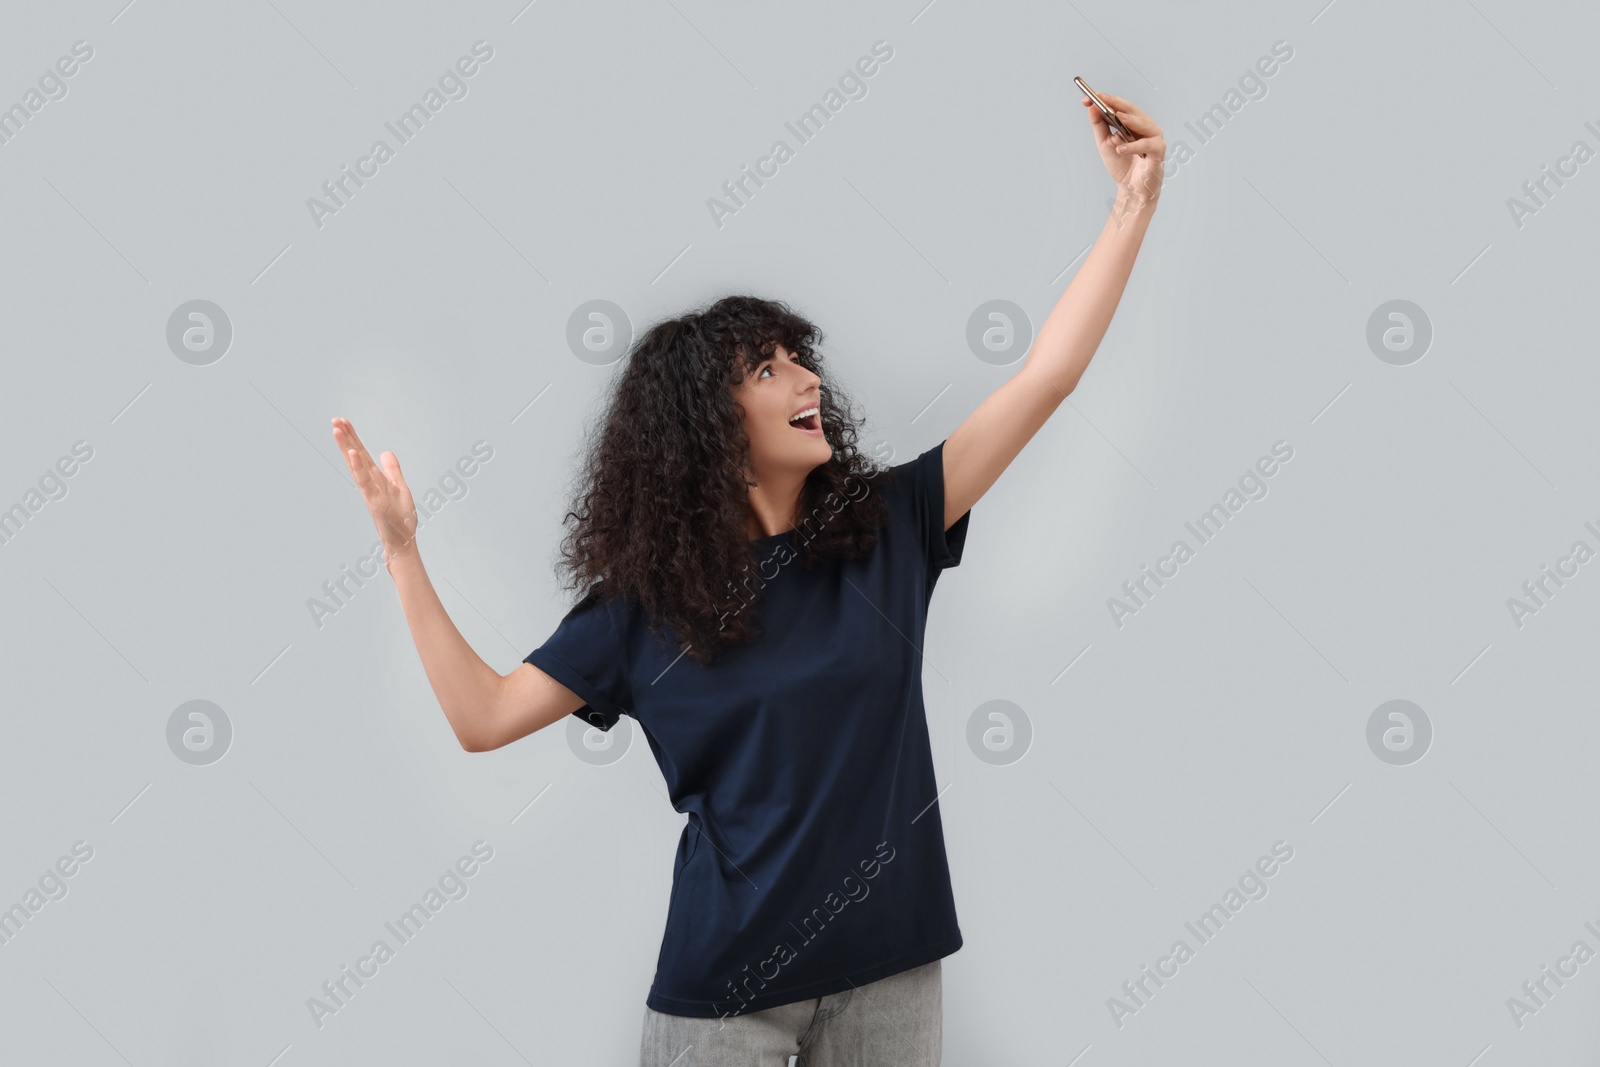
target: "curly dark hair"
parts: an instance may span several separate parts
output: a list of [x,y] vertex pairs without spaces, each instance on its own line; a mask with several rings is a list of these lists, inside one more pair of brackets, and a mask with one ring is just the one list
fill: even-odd
[[809,473],[800,494],[793,559],[809,570],[823,560],[858,558],[871,551],[887,512],[878,489],[888,475],[857,452],[858,423],[848,399],[830,379],[815,348],[823,339],[822,331],[781,302],[731,294],[676,318],[660,321],[639,337],[615,383],[605,412],[586,440],[586,459],[563,524],[570,526],[560,549],[568,586],[586,589],[585,596],[626,597],[644,609],[650,632],[660,637],[667,624],[694,660],[709,664],[721,650],[761,634],[755,607],[760,602],[757,551],[747,532],[747,491],[754,484],[741,408],[731,391],[781,344],[794,361],[820,376],[820,422],[834,455]]

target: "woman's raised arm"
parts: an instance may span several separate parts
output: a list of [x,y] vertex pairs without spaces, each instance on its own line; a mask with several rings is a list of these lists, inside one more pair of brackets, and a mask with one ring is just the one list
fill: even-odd
[[560,719],[583,705],[583,699],[528,663],[504,677],[477,655],[448,616],[422,564],[415,538],[417,518],[412,497],[393,452],[382,453],[382,470],[374,462],[347,419],[334,418],[332,430],[361,491],[382,541],[386,566],[395,583],[415,645],[437,699],[463,749],[476,752],[497,748]]
[[948,438],[943,447],[946,527],[952,525],[981,498],[1076,386],[1104,336],[1124,290],[1159,196],[1166,144],[1160,127],[1145,113],[1121,97],[1099,94],[1140,139],[1126,144],[1111,134],[1101,113],[1083,98],[1101,157],[1118,188],[1116,202],[1100,236],[1037,335],[1022,368],[981,403]]

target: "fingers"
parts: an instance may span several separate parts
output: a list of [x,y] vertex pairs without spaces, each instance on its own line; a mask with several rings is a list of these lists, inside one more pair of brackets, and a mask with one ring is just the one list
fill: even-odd
[[387,480],[387,484],[402,494],[409,494],[397,457],[391,452],[383,452],[376,463],[355,432],[353,426],[348,420],[336,418],[332,420],[334,435],[340,446],[350,468],[365,492],[368,487],[368,479],[373,489],[382,488],[384,483],[376,481],[381,471]]
[[368,476],[369,469],[359,450],[341,443],[341,454],[345,459],[348,467],[357,484],[365,493],[367,489],[366,480]]
[[1103,124],[1105,120],[1104,114],[1099,107],[1095,106],[1092,101],[1085,97],[1080,103],[1089,108],[1090,117],[1096,121]]
[[1103,113],[1086,98],[1082,102],[1089,107],[1089,116],[1092,132],[1097,144],[1102,146],[1109,142],[1115,141],[1120,143],[1111,132]]
[[385,496],[384,487],[378,479],[378,473],[369,454],[354,433],[353,428],[347,420],[333,419],[333,433],[357,485],[370,509],[374,508]]
[[332,432],[336,442],[352,473],[357,473],[359,466],[358,459],[351,457],[349,453],[355,446],[352,431],[346,429],[347,423],[343,420],[336,418],[332,420]]
[[419,524],[409,488],[406,486],[397,456],[387,451],[380,454],[381,467],[376,463],[347,420],[335,418],[333,422],[333,432],[388,551],[401,551],[412,543]]
[[344,453],[358,487],[370,509],[376,511],[385,496],[384,488],[380,481],[378,473],[364,453],[354,448],[345,448]]
[[1127,111],[1132,114],[1143,115],[1142,111],[1130,101],[1116,95],[1104,92],[1097,92],[1098,96],[1104,101],[1112,106],[1114,110]]
[[1157,137],[1145,137],[1128,142],[1124,142],[1116,146],[1116,151],[1120,154],[1125,155],[1144,154],[1148,152],[1157,151],[1160,146],[1161,139]]
[[1150,117],[1139,112],[1131,112],[1116,108],[1117,116],[1124,126],[1138,134],[1149,136],[1156,134],[1159,130],[1159,126]]
[[354,447],[367,462],[371,463],[371,456],[355,431],[352,424],[346,419],[334,418],[333,423],[336,438],[341,436],[341,447],[346,449]]
[[1101,98],[1111,105],[1122,128],[1135,136],[1126,136],[1111,129],[1105,115],[1086,96],[1080,100],[1083,105],[1090,108],[1090,117],[1094,127],[1097,144],[1105,144],[1108,140],[1118,146],[1138,141],[1140,137],[1158,136],[1161,128],[1148,116],[1136,109],[1126,111],[1123,107],[1133,108],[1126,101],[1119,97],[1101,93]]
[[1135,132],[1145,134],[1153,134],[1159,127],[1144,111],[1126,99],[1111,93],[1099,92],[1097,95],[1117,112],[1118,118],[1127,127]]

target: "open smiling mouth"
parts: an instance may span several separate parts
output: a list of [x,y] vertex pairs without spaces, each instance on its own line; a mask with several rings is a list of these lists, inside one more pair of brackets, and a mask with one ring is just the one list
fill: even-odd
[[820,426],[820,414],[818,409],[811,408],[803,415],[790,421],[790,425],[800,431],[813,436],[821,437],[823,432]]

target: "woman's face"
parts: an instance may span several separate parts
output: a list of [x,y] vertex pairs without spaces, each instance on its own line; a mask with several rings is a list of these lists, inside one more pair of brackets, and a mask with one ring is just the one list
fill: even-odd
[[[798,472],[802,476],[831,459],[832,449],[820,426],[820,377],[792,360],[790,353],[781,344],[775,346],[772,356],[757,365],[734,390],[735,398],[744,410],[744,429],[749,438],[751,460],[760,482],[763,475],[781,477],[786,473]],[[795,423],[790,420],[804,410],[812,413]]]

